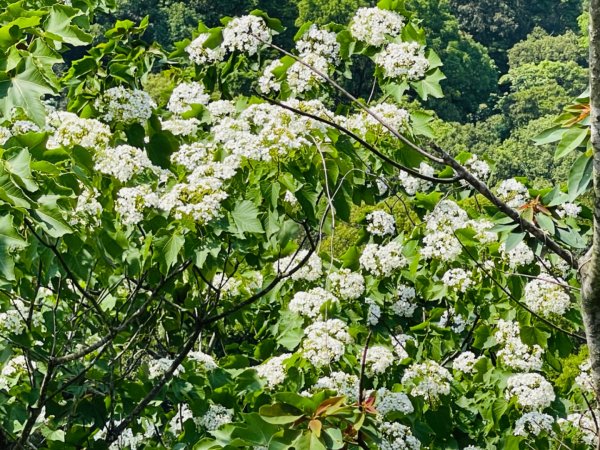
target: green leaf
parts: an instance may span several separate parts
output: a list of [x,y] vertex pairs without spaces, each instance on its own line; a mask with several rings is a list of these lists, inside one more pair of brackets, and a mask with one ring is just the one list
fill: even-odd
[[33,179],[32,174],[30,169],[31,157],[28,150],[24,148],[15,156],[6,162],[6,167],[9,172],[16,177],[18,184],[30,192],[34,192],[38,190],[38,186]]
[[593,162],[592,158],[583,153],[575,162],[571,168],[569,173],[568,184],[568,195],[569,201],[573,201],[581,194],[586,191],[592,179],[593,167]]
[[270,424],[279,425],[290,424],[305,416],[302,412],[295,408],[281,403],[277,403],[272,405],[264,405],[259,410],[259,414],[264,421]]
[[78,46],[87,44],[92,42],[92,35],[87,33],[76,25],[73,25],[73,20],[79,11],[66,5],[54,4],[51,9],[45,24],[46,35],[52,39]]
[[32,58],[28,56],[21,65],[23,70],[17,73],[10,78],[2,78],[0,75],[0,110],[5,117],[10,117],[14,108],[21,108],[30,119],[42,127],[45,122],[45,109],[41,99],[42,96],[54,93],[54,89],[48,82],[42,73],[35,65]]
[[327,448],[319,437],[315,436],[317,435],[311,431],[305,431],[298,439],[295,443],[295,448],[298,450],[326,450]]
[[252,233],[263,233],[264,231],[261,223],[258,218],[259,212],[258,208],[251,202],[247,200],[242,201],[237,203],[234,209],[231,213],[231,216],[237,228],[237,231],[241,233],[247,232]]
[[540,226],[543,229],[548,232],[552,235],[555,233],[555,226],[553,221],[551,217],[547,215],[542,213],[539,213],[535,215],[537,222]]
[[158,237],[155,241],[156,257],[157,257],[163,273],[166,273],[176,260],[185,242],[185,238],[177,230],[166,236]]
[[577,148],[584,142],[587,137],[589,132],[588,128],[571,128],[564,134],[556,150],[555,159],[561,158],[569,154]]
[[443,98],[443,92],[439,82],[447,78],[439,69],[434,69],[436,70],[426,76],[426,78],[420,81],[416,82],[411,82],[411,84],[421,99],[427,100],[429,96],[436,98]]
[[57,204],[57,202],[60,198],[60,196],[54,195],[46,195],[39,198],[38,201],[39,207],[34,210],[34,214],[41,220],[40,224],[46,233],[55,238],[58,238],[70,233],[73,231],[65,220],[65,211],[61,210]]
[[17,232],[13,224],[13,216],[7,214],[0,217],[0,275],[7,280],[11,281],[15,279],[14,272],[14,260],[12,254],[13,249],[22,249],[26,247],[27,243]]
[[526,234],[524,233],[511,233],[508,237],[505,242],[505,251],[509,251],[513,249],[525,238]]

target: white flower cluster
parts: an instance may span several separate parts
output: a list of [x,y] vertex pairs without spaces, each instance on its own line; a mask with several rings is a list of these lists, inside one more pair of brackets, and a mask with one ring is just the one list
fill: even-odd
[[475,365],[484,357],[480,356],[478,357],[473,353],[469,351],[466,351],[461,353],[454,359],[453,364],[453,368],[458,371],[462,372],[466,374],[472,374],[475,370]]
[[[354,131],[359,135],[364,137],[368,132],[379,135],[385,134],[389,135],[392,132],[377,119],[364,111],[362,111],[347,118],[339,117],[338,118],[342,125]],[[401,133],[407,130],[410,120],[410,115],[408,111],[391,103],[381,103],[370,108],[375,115],[388,126],[394,130]]]
[[540,274],[538,278],[527,283],[524,289],[524,303],[533,311],[545,317],[549,317],[553,315],[563,316],[571,306],[571,300],[569,295],[561,284],[564,282],[560,279],[555,279],[549,275],[545,274]]
[[208,371],[213,370],[219,368],[213,357],[201,351],[192,351],[188,353],[188,359],[196,362],[204,366],[204,369]]
[[438,326],[444,328],[451,327],[452,331],[456,333],[462,333],[467,325],[467,321],[462,315],[457,313],[454,307],[450,307],[444,312],[439,321]]
[[359,378],[355,375],[338,371],[334,371],[328,376],[320,378],[312,388],[311,391],[322,390],[326,390],[324,389],[335,391],[338,395],[342,395],[347,397],[349,401],[356,401],[358,397],[359,383]]
[[402,254],[402,245],[396,241],[392,241],[385,245],[371,244],[367,244],[363,250],[362,254],[359,259],[361,267],[374,276],[383,277],[387,277],[393,274],[393,272],[406,266],[407,262],[406,258]]
[[580,372],[575,379],[575,383],[583,392],[588,393],[594,393],[594,384],[591,372],[591,363],[589,359],[582,363],[579,367]]
[[391,305],[391,309],[393,313],[399,316],[404,317],[412,317],[417,307],[414,301],[416,298],[416,292],[414,287],[401,284],[397,287],[396,293],[399,299]]
[[187,171],[191,172],[200,166],[208,162],[208,158],[215,152],[216,148],[214,144],[198,141],[188,144],[182,144],[176,152],[172,153],[170,158],[172,163],[183,166]]
[[394,356],[391,350],[384,346],[378,345],[367,348],[365,363],[366,374],[370,376],[383,374],[394,362]]
[[186,83],[181,83],[174,88],[167,105],[168,110],[177,115],[182,114],[191,110],[192,105],[198,104],[199,105],[206,105],[209,101],[210,97],[205,92],[204,85],[197,82],[188,82]]
[[296,93],[302,93],[308,91],[323,81],[320,75],[317,74],[312,68],[313,68],[322,73],[327,74],[330,66],[328,60],[323,56],[314,53],[304,54],[303,61],[311,67],[307,67],[307,66],[298,61],[294,62],[287,71],[287,78],[288,84],[291,90]]
[[367,322],[370,326],[374,326],[378,324],[380,320],[381,316],[381,308],[374,300],[370,298],[365,298],[365,304],[368,305],[367,318]]
[[383,439],[382,440],[379,447],[382,450],[418,450],[422,447],[420,441],[412,435],[410,428],[397,422],[382,422],[379,428],[382,434]]
[[218,119],[235,114],[236,110],[236,105],[234,101],[228,100],[219,100],[212,102],[208,103],[207,108],[213,119]]
[[174,136],[192,136],[197,134],[199,128],[200,122],[198,119],[194,118],[185,119],[177,118],[172,118],[168,120],[161,120],[161,126],[162,130],[171,132]]
[[345,345],[351,343],[352,339],[348,332],[346,324],[338,319],[331,319],[324,321],[317,321],[307,327],[304,332],[305,338],[302,345],[304,357],[312,363],[316,367],[322,367],[339,360],[345,352]]
[[406,348],[408,341],[412,341],[416,346],[416,339],[409,335],[404,334],[400,334],[392,337],[392,344],[394,348],[394,351],[398,357],[399,361],[406,359],[409,355]]
[[520,336],[520,328],[518,323],[499,319],[497,326],[497,330],[494,335],[495,339],[502,347],[497,353],[498,360],[508,368],[525,371],[540,370],[543,363],[542,358],[544,351],[538,344],[531,347],[523,343]]
[[177,406],[177,413],[173,416],[169,422],[168,427],[169,431],[176,436],[179,436],[183,431],[183,426],[186,421],[192,419],[196,423],[197,419],[195,419],[193,414],[191,410],[187,404],[182,404]]
[[0,126],[0,145],[4,145],[12,136],[12,134],[9,128],[2,126]]
[[321,310],[325,304],[326,305],[330,306],[334,303],[339,303],[339,299],[331,293],[320,287],[316,287],[307,292],[300,291],[296,292],[289,304],[289,310],[300,315],[314,319],[321,315]]
[[77,225],[95,227],[100,224],[100,218],[103,208],[98,199],[100,195],[96,188],[88,189],[90,188],[83,188],[77,199],[77,203],[70,220],[70,224]]
[[112,176],[123,183],[128,182],[133,176],[143,172],[144,169],[150,168],[155,169],[144,150],[126,144],[115,147],[109,147],[95,154],[95,169],[104,174]]
[[470,173],[480,180],[486,180],[489,176],[491,170],[489,165],[485,160],[479,159],[477,155],[473,155],[465,162],[464,166]]
[[[148,362],[149,378],[154,379],[161,377],[170,367],[173,364],[174,360],[169,358],[163,357],[164,358],[153,359]],[[173,373],[173,376],[177,376],[180,372],[181,374],[182,367],[178,366]]]
[[402,78],[410,80],[418,80],[424,77],[429,67],[429,60],[425,57],[423,48],[418,42],[402,42],[398,43],[390,43],[379,53],[373,58],[376,65],[382,68],[385,77],[394,79],[398,78]]
[[[0,312],[0,329],[5,331],[8,333],[18,335],[22,334],[27,328],[27,320],[29,313],[29,307],[20,299],[16,299],[11,302],[11,307],[5,311]],[[35,307],[32,313],[31,321],[32,327],[38,327],[44,324],[43,316],[38,307]]]
[[214,49],[209,48],[204,45],[206,41],[211,35],[208,33],[203,33],[196,37],[185,49],[189,56],[191,61],[197,64],[201,65],[214,62],[221,61],[225,54],[224,49],[219,46]]
[[549,434],[553,434],[552,427],[554,423],[554,418],[548,414],[532,411],[524,414],[519,418],[515,424],[514,433],[515,436],[520,436],[529,437],[533,436],[537,437],[543,432]]
[[283,67],[283,63],[279,60],[273,60],[266,66],[261,76],[258,81],[259,86],[261,93],[268,94],[272,92],[279,92],[281,88],[281,82],[276,80],[276,76],[273,71],[281,67]]
[[394,216],[381,210],[377,210],[370,213],[365,217],[368,223],[367,227],[367,231],[373,235],[380,236],[392,235],[396,232],[395,224],[395,220]]
[[552,385],[541,375],[537,373],[526,373],[522,374],[515,374],[508,378],[505,395],[508,401],[514,396],[520,406],[528,410],[541,410],[549,406],[555,399],[555,394]]
[[271,35],[270,31],[261,17],[250,15],[233,18],[224,28],[222,34],[223,38],[222,47],[229,51],[238,51],[247,54],[251,56],[257,53],[260,47],[265,43],[271,43]]
[[562,218],[567,217],[571,217],[575,218],[581,213],[582,209],[580,206],[573,203],[563,203],[560,207],[556,209],[556,213]]
[[[291,275],[292,280],[296,281],[303,280],[313,282],[321,278],[323,272],[322,261],[317,254],[314,253],[309,256],[307,263]],[[294,255],[282,258],[275,262],[273,266],[273,269],[276,273],[287,274],[297,267],[308,254],[308,250],[300,250]]]
[[331,63],[336,63],[339,59],[340,46],[338,42],[336,33],[320,29],[313,23],[304,33],[296,43],[296,48],[298,51],[300,58],[304,58],[310,54],[315,54],[325,58]]
[[494,228],[494,224],[490,221],[485,219],[469,220],[467,226],[471,228],[476,232],[474,237],[482,243],[487,244],[494,242],[498,240],[498,234],[490,229]]
[[233,411],[221,405],[217,404],[211,404],[207,412],[201,417],[196,420],[197,425],[209,431],[213,431],[218,429],[223,425],[231,423],[233,419]]
[[284,362],[291,357],[291,354],[284,354],[279,356],[273,357],[266,362],[255,368],[260,377],[265,379],[267,383],[267,388],[272,389],[285,381],[286,371],[284,366]]
[[37,133],[41,131],[40,127],[32,121],[26,120],[16,120],[12,125],[11,131],[12,135],[18,135],[25,134],[31,132]]
[[[125,448],[129,448],[132,450],[136,450],[146,442],[153,437],[154,428],[148,424],[147,424],[145,431],[141,433],[134,434],[132,428],[127,428],[118,436],[117,440],[108,447],[108,450],[121,450]],[[108,424],[106,424],[104,428],[94,435],[94,440],[97,441],[106,439],[106,435],[108,430]],[[122,421],[115,421],[113,426],[118,426]]]
[[588,409],[583,413],[573,413],[568,415],[566,419],[558,419],[557,423],[559,424],[562,432],[566,434],[570,431],[574,431],[576,436],[585,444],[591,448],[596,448],[598,444],[599,440],[596,423],[596,417],[600,416],[600,411],[596,410],[594,412],[595,418]]
[[468,218],[467,213],[454,202],[450,200],[442,200],[436,206],[433,211],[427,214],[424,219],[426,223],[426,235],[423,240],[424,245],[421,251],[421,255],[426,259],[436,258],[446,261],[451,261],[457,258],[462,251],[462,246],[454,234],[455,230],[466,227],[468,223]]
[[350,32],[355,39],[362,41],[372,46],[379,47],[386,43],[388,36],[393,38],[400,34],[404,25],[404,17],[399,14],[392,11],[375,8],[359,8],[351,21],[350,28]]
[[145,123],[151,116],[153,111],[157,106],[148,93],[137,89],[131,90],[121,86],[117,86],[106,90],[94,103],[95,108],[101,113],[103,119],[108,122],[127,123]]
[[110,128],[106,124],[94,119],[86,119],[80,118],[75,114],[61,111],[53,112],[51,119],[54,131],[47,143],[47,149],[57,148],[61,146],[67,148],[77,145],[90,149],[97,150],[107,147],[112,135]]
[[351,271],[350,269],[343,268],[331,273],[328,276],[332,292],[339,297],[345,300],[354,300],[359,298],[365,291],[365,282],[364,278],[360,273]]
[[454,268],[446,271],[442,277],[442,282],[448,287],[450,291],[460,292],[465,293],[470,287],[474,285],[474,282],[472,278],[472,274],[460,268]]
[[516,179],[512,178],[503,181],[497,189],[497,193],[500,199],[506,203],[510,208],[517,208],[525,204],[528,200],[530,196],[527,187]]
[[216,289],[220,291],[222,297],[227,298],[231,298],[236,297],[240,295],[240,288],[242,284],[242,281],[238,279],[221,272],[222,273],[218,273],[213,277],[212,284]]
[[516,246],[510,250],[506,251],[505,243],[502,243],[499,248],[499,250],[502,256],[503,260],[507,261],[511,269],[515,269],[520,266],[524,266],[530,264],[534,261],[535,257],[533,252],[523,240]]
[[409,398],[406,394],[398,392],[392,392],[385,388],[381,388],[376,391],[376,401],[375,406],[378,414],[384,416],[392,412],[399,412],[406,415],[412,414],[414,412],[414,408]]
[[117,199],[115,205],[115,210],[119,215],[124,225],[136,225],[144,219],[144,209],[157,207],[159,199],[157,194],[153,192],[150,186],[141,184],[135,187],[125,187],[120,189],[117,194]]
[[452,376],[448,370],[432,360],[428,360],[422,363],[413,363],[405,372],[401,381],[403,385],[412,386],[410,392],[411,396],[420,396],[430,400],[436,401],[439,397],[450,393],[450,384],[452,381]]
[[[418,192],[426,192],[433,186],[432,182],[419,178],[413,176],[401,170],[398,177],[400,183],[408,195],[413,196]],[[424,162],[421,162],[418,170],[421,175],[433,177],[435,173],[435,169],[431,166]]]

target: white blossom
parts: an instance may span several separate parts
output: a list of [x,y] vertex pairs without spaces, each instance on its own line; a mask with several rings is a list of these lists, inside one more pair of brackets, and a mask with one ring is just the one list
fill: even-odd
[[334,390],[338,395],[342,395],[347,397],[349,401],[356,401],[358,397],[359,384],[359,380],[357,376],[343,372],[337,371],[331,372],[328,376],[320,378],[312,388],[313,392],[320,389]]
[[418,80],[424,77],[429,67],[429,60],[425,57],[423,48],[418,42],[402,42],[398,43],[390,43],[379,53],[374,57],[374,61],[377,66],[381,67],[385,76],[392,79],[401,78],[411,80]]
[[385,388],[381,388],[376,391],[376,400],[375,407],[378,414],[384,416],[391,412],[399,412],[406,415],[412,414],[414,412],[414,408],[409,398],[406,394],[398,392],[392,392]]
[[554,423],[554,418],[548,414],[532,411],[534,412],[527,412],[516,421],[514,431],[514,435],[528,437],[532,436],[537,437],[543,432],[549,434],[553,434],[552,427]]
[[514,396],[520,406],[528,410],[541,410],[549,406],[555,399],[555,394],[551,384],[541,375],[537,373],[525,373],[513,375],[508,377],[505,396],[508,401]]
[[591,371],[591,363],[589,359],[588,359],[579,366],[580,373],[575,377],[575,383],[583,392],[588,393],[594,393],[594,383]]
[[459,354],[453,361],[453,369],[457,370],[466,374],[472,374],[475,370],[475,364],[483,358],[480,356],[476,358],[475,354],[469,351],[467,351]]
[[331,284],[331,289],[334,294],[345,300],[354,300],[359,298],[365,292],[365,282],[364,278],[360,273],[351,271],[350,269],[343,268],[335,272],[333,272],[328,275],[328,279]]
[[147,208],[152,208],[157,206],[159,199],[157,194],[153,192],[150,186],[146,185],[141,185],[134,187],[125,187],[120,189],[117,194],[117,198],[115,206],[115,210],[119,215],[124,225],[136,225],[144,219],[144,210]]
[[507,261],[511,269],[515,269],[520,266],[524,266],[530,264],[534,261],[535,257],[534,253],[528,246],[525,242],[522,241],[516,246],[507,252],[505,243],[501,243],[499,250],[504,260]]
[[512,208],[518,208],[525,204],[529,198],[529,193],[527,187],[520,182],[513,178],[502,181],[502,182],[497,189],[497,193],[499,198]]
[[225,54],[224,49],[220,47],[213,49],[204,46],[205,41],[210,37],[210,33],[203,33],[194,39],[185,49],[189,56],[191,61],[197,64],[201,65],[209,63],[221,61]]
[[395,219],[392,215],[381,210],[377,210],[370,213],[365,217],[368,223],[367,227],[367,231],[373,235],[380,236],[392,235],[396,232],[395,223]]
[[121,86],[117,86],[106,90],[94,103],[95,108],[99,110],[104,120],[108,122],[127,123],[145,123],[151,116],[153,111],[157,106],[148,93],[136,89],[132,90]]
[[108,146],[110,140],[112,135],[110,128],[105,124],[95,119],[87,119],[79,118],[76,114],[60,111],[53,113],[52,120],[56,126],[53,129],[53,133],[47,144],[47,148],[57,148],[60,146],[67,148],[77,145],[97,151]]
[[391,310],[397,315],[403,317],[412,317],[417,307],[417,305],[413,302],[416,298],[416,292],[414,287],[401,284],[397,288],[396,295],[398,296],[398,300],[391,305]]
[[175,87],[171,95],[166,108],[173,113],[178,115],[190,111],[195,104],[201,105],[205,105],[209,102],[210,96],[206,94],[203,84],[196,82],[185,82],[187,83],[182,83]]
[[304,333],[305,338],[302,344],[302,350],[304,357],[316,367],[322,367],[331,363],[336,362],[342,357],[345,352],[345,346],[351,343],[352,339],[347,330],[346,324],[338,319],[331,319],[324,321],[317,321],[307,327]]
[[567,217],[577,217],[581,213],[582,209],[579,205],[572,203],[563,203],[560,207],[556,209],[556,213],[562,218]]
[[258,81],[260,90],[263,94],[268,94],[272,92],[279,92],[281,88],[281,82],[277,80],[275,75],[273,71],[281,67],[283,67],[283,63],[279,60],[273,60],[266,66],[261,76]]
[[421,447],[420,441],[412,435],[410,428],[397,422],[382,422],[379,427],[383,438],[379,445],[379,449],[384,450],[419,450]]
[[209,371],[219,368],[213,357],[201,351],[192,351],[188,353],[188,359],[199,363],[204,366],[205,370]]
[[296,48],[298,51],[300,58],[305,58],[306,55],[313,54],[323,57],[330,63],[334,64],[339,61],[339,54],[340,46],[338,42],[336,33],[320,29],[313,23],[304,33],[296,43]]
[[207,430],[211,431],[216,430],[223,425],[233,422],[233,411],[221,405],[217,404],[211,404],[207,412],[202,416],[196,420],[197,425]]
[[462,292],[466,292],[474,283],[471,273],[468,272],[463,269],[459,268],[454,268],[446,271],[442,277],[442,282],[448,287],[450,291]]
[[353,18],[349,28],[351,33],[354,38],[373,46],[379,47],[387,42],[388,37],[392,38],[400,35],[405,22],[404,17],[399,14],[392,11],[375,8],[359,8]]
[[233,18],[225,27],[222,32],[223,38],[222,47],[227,50],[232,51],[238,51],[247,54],[251,56],[257,53],[263,42],[271,43],[271,34],[263,19],[257,16],[249,15]]
[[307,292],[300,291],[295,293],[289,304],[289,310],[303,316],[314,319],[319,316],[324,305],[330,305],[334,303],[339,303],[339,300],[331,293],[320,287],[316,287]]
[[540,370],[543,363],[542,357],[544,350],[537,344],[531,347],[523,343],[520,336],[520,329],[518,323],[499,319],[497,326],[497,330],[494,335],[495,339],[502,347],[497,353],[498,360],[505,366],[512,369],[525,371]]
[[428,360],[422,363],[414,363],[406,370],[402,378],[402,384],[410,386],[410,394],[413,396],[419,396],[436,401],[440,396],[449,394],[452,377],[449,371],[433,360]]
[[197,134],[199,128],[200,122],[198,119],[194,118],[185,119],[177,118],[172,118],[168,120],[161,120],[161,126],[164,131],[170,131],[173,135],[178,136],[193,136]]
[[366,354],[365,363],[366,373],[371,376],[382,374],[394,363],[394,356],[391,350],[384,346],[376,345],[375,346],[369,347]]
[[[148,362],[149,376],[150,379],[155,379],[161,377],[170,367],[173,364],[174,360],[169,358],[163,357],[164,358],[153,359]],[[181,366],[178,366],[172,374],[176,377],[181,372],[182,368]]]
[[406,266],[407,262],[406,258],[402,254],[402,245],[396,241],[392,241],[385,245],[371,244],[367,244],[363,250],[362,254],[359,259],[360,264],[363,269],[375,276],[388,277],[395,271]]
[[545,317],[549,317],[553,315],[563,316],[571,305],[571,299],[569,295],[565,290],[565,287],[560,285],[564,282],[559,279],[555,279],[547,274],[540,274],[538,278],[527,283],[524,289],[524,294],[523,298],[524,302],[532,311]]
[[[303,280],[311,282],[318,280],[322,275],[323,270],[321,258],[313,252],[309,257],[307,262],[299,269],[291,275],[292,280],[296,281]],[[308,253],[308,250],[300,250],[294,255],[282,258],[275,262],[273,266],[274,271],[278,273],[287,274],[297,267],[306,257]]]
[[267,381],[267,388],[272,389],[285,381],[286,371],[284,366],[284,362],[291,357],[291,354],[284,354],[279,356],[273,357],[261,365],[256,367],[256,370],[259,376]]
[[[404,171],[400,171],[398,178],[400,183],[408,195],[413,196],[418,192],[426,192],[433,186],[432,182],[413,176]],[[433,167],[422,161],[419,166],[418,172],[422,175],[430,177],[434,177],[435,170]]]

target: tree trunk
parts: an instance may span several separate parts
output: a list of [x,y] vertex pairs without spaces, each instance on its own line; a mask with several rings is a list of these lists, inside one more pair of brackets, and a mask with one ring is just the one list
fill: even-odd
[[591,141],[593,148],[593,162],[594,174],[593,178],[594,202],[594,218],[593,244],[582,261],[581,272],[582,294],[582,307],[593,377],[595,385],[596,399],[600,401],[600,0],[591,0],[590,7],[590,55],[589,59],[590,71]]

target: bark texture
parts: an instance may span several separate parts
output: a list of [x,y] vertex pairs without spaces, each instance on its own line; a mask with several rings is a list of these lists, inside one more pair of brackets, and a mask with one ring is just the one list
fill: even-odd
[[593,377],[595,383],[596,399],[600,401],[600,0],[591,0],[590,7],[590,75],[591,137],[593,149],[594,187],[594,221],[593,244],[581,262],[582,302],[582,307]]

